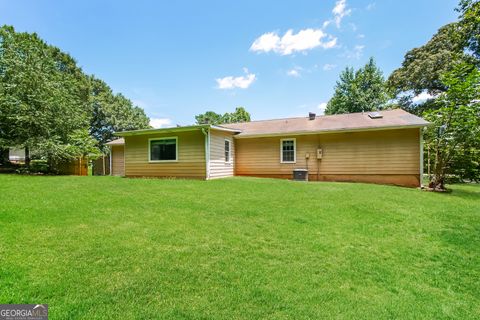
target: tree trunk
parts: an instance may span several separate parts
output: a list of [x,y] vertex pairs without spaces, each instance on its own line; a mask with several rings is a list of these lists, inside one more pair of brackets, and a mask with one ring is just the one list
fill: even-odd
[[5,165],[9,163],[9,148],[0,148],[0,165]]
[[431,180],[431,165],[430,152],[430,148],[428,145],[427,149],[428,155],[427,154],[428,166],[427,164],[428,172],[428,179]]
[[30,152],[29,147],[26,146],[25,149],[25,164],[27,167],[30,166],[30,160],[31,162],[30,156]]
[[444,161],[443,156],[439,149],[437,148],[435,156],[434,168],[433,177],[429,184],[429,188],[440,191],[444,191],[445,189],[445,182],[446,170]]

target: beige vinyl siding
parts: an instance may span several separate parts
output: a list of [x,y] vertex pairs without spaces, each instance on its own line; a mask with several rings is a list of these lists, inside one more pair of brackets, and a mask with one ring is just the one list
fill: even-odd
[[[310,135],[236,139],[236,162],[235,171],[237,175],[241,175],[290,177],[294,168],[308,169],[311,179],[334,180],[336,175],[339,180],[370,181],[374,175],[379,177],[374,179],[388,183],[411,185],[419,183],[420,157],[420,149],[419,128],[405,129],[359,132],[319,134]],[[296,163],[280,163],[280,141],[287,138],[296,138]],[[316,148],[323,148],[323,160],[316,160]],[[398,176],[405,177],[403,184]],[[309,160],[305,157],[307,153],[311,156]],[[387,175],[391,177],[386,179],[381,175]]]
[[[168,177],[195,178],[204,179],[206,175],[205,146],[205,135],[198,129],[193,131],[172,133],[131,136],[125,137],[125,170],[126,176],[133,177]],[[168,137],[177,137],[178,159],[174,162],[149,162],[149,156],[148,152],[149,139],[160,138],[166,138]]]
[[[234,174],[235,148],[235,142],[232,133],[215,130],[210,130],[210,179],[233,176]],[[230,149],[230,162],[226,163],[225,160],[225,138],[231,142]]]
[[325,174],[419,174],[420,168],[420,150],[419,129],[411,129],[355,133],[345,133],[320,137],[321,144],[323,148],[323,158],[320,163],[320,173]]
[[125,176],[124,163],[125,165],[124,150],[124,146],[122,145],[116,146],[116,145],[111,147],[111,156],[112,154],[111,163],[112,167],[111,171],[112,175],[117,176]]
[[[305,153],[309,152],[311,158],[308,164],[311,172],[317,169],[312,167],[317,163],[313,158],[318,144],[316,135],[307,135],[305,136],[286,136],[274,137],[254,138],[236,139],[236,161],[235,172],[239,175],[262,175],[291,174],[294,168],[306,168],[307,164],[305,157]],[[296,138],[296,163],[281,163],[281,147],[280,140],[289,138]]]

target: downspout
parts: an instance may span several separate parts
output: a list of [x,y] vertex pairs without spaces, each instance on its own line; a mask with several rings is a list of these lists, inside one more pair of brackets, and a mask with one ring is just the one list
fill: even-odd
[[423,187],[423,182],[424,164],[424,152],[423,148],[424,148],[423,134],[422,129],[424,128],[420,128],[419,130],[420,138],[420,187]]
[[201,130],[202,132],[205,136],[205,152],[206,170],[206,180],[209,180],[210,176],[210,128],[202,128]]
[[109,175],[112,176],[112,146],[109,146],[109,152],[110,150],[109,157],[109,164],[110,168]]

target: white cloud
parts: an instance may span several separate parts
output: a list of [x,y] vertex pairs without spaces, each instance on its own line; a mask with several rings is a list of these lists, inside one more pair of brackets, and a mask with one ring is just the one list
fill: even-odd
[[288,70],[287,73],[288,76],[296,77],[300,77],[300,73],[299,70],[294,68],[295,69]]
[[244,68],[245,76],[239,76],[237,77],[229,76],[222,78],[217,78],[216,81],[219,89],[232,89],[236,88],[247,89],[256,79],[256,75],[252,73],[249,73],[248,69]]
[[415,104],[419,104],[425,102],[425,101],[436,97],[434,96],[433,96],[426,92],[423,92],[418,95],[412,98],[412,102]]
[[364,48],[366,47],[363,45],[357,45],[354,47],[354,51],[357,52],[362,53]]
[[337,38],[330,35],[328,37],[329,41],[323,43],[322,47],[325,49],[329,49],[335,47],[337,43]]
[[279,48],[279,44],[281,40],[279,36],[274,32],[269,32],[271,33],[266,33],[262,35],[254,41],[250,48],[251,51],[262,51],[266,52],[273,51],[277,51]]
[[346,9],[347,5],[346,0],[341,0],[337,1],[334,8],[333,8],[332,12],[334,16],[334,20],[336,24],[337,27],[340,27],[341,22],[344,17],[350,15],[351,13],[351,9]]
[[[323,29],[327,28],[333,21],[338,29],[339,28],[344,17],[348,16],[351,14],[352,10],[348,8],[347,9],[347,5],[346,0],[338,0],[335,4],[334,8],[332,9],[333,17],[332,19],[328,20],[323,23]],[[356,31],[356,26],[352,24],[352,28]]]
[[[284,55],[289,55],[295,52],[304,52],[320,46],[325,49],[333,48],[337,42],[337,38],[327,34],[320,29],[309,29],[301,29],[298,33],[294,34],[292,29],[289,30],[281,37],[275,32],[266,33],[262,35],[254,41],[250,48],[251,51],[260,52],[268,52],[272,51]],[[328,41],[321,41],[325,38]]]
[[363,34],[359,34],[358,33],[357,38],[361,39],[365,38],[365,35]]
[[325,64],[324,63],[323,70],[328,71],[333,69],[337,67],[337,65],[335,64],[327,64],[329,63]]
[[372,3],[371,3],[366,6],[366,10],[367,10],[369,11],[374,9],[376,5],[376,3],[374,2]]
[[154,128],[161,128],[168,127],[172,126],[172,120],[168,118],[151,118],[150,121],[150,126],[152,126]]
[[325,112],[327,106],[327,102],[324,102],[320,103],[317,107],[319,110],[319,114],[323,115]]
[[362,57],[365,46],[363,45],[357,45],[352,49],[354,50],[346,50],[346,51],[343,56],[347,58],[348,59],[359,59]]

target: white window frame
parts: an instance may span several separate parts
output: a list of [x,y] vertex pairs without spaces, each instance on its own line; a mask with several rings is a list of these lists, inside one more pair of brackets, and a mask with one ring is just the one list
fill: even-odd
[[[178,151],[179,147],[178,142],[178,138],[177,136],[174,136],[170,137],[152,138],[148,139],[148,162],[151,163],[159,163],[178,162]],[[175,139],[176,144],[176,159],[174,160],[151,160],[151,143],[152,141],[171,140],[171,139]]]
[[[280,163],[289,164],[296,163],[296,138],[285,138],[280,140]],[[286,141],[293,141],[294,160],[292,161],[284,161],[283,158],[283,142]]]
[[[224,141],[229,143],[229,154],[228,161],[225,161],[225,163],[231,163],[232,161],[232,141],[229,139],[224,139],[226,140]],[[225,150],[224,151],[224,157],[225,155]],[[225,147],[223,148],[225,149]]]

